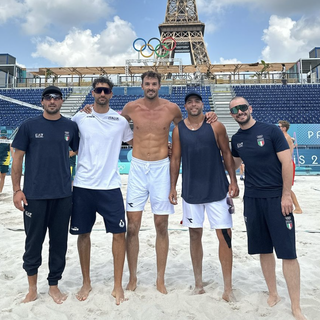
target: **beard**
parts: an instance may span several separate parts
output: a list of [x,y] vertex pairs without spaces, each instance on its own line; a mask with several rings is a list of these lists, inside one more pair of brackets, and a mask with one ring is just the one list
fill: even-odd
[[[95,99],[95,103],[101,106],[105,106],[108,105],[109,101],[107,98],[102,98],[100,97]],[[102,101],[99,100],[102,99]]]
[[203,113],[203,109],[202,108],[200,109],[194,109],[186,111],[188,112],[188,116],[195,117],[196,117]]
[[[152,90],[151,90],[147,91],[147,92],[145,96],[146,98],[152,100],[156,98],[157,96],[157,92]],[[153,95],[148,95],[151,94]]]
[[244,125],[248,123],[249,122],[251,118],[251,114],[249,112],[246,118],[247,119],[241,120],[239,120],[237,116],[235,119],[240,125]]
[[54,106],[55,108],[56,109],[51,109],[49,108],[53,106],[49,106],[45,108],[44,108],[47,113],[51,115],[57,114],[60,110],[61,107]]

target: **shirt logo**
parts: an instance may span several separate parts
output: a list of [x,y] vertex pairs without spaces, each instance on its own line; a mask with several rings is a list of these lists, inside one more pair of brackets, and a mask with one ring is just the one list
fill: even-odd
[[109,116],[108,119],[109,120],[119,121],[119,117]]
[[263,147],[265,144],[264,138],[262,134],[261,136],[257,136],[257,144],[261,147]]
[[243,142],[239,143],[237,143],[237,147],[238,149],[243,147]]
[[69,141],[70,139],[70,133],[66,131],[65,132],[64,137],[66,141]]
[[35,138],[44,138],[44,134],[42,133],[35,133]]

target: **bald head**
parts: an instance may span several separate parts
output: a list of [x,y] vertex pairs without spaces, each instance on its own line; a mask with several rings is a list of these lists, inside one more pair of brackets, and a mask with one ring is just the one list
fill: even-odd
[[241,96],[237,96],[235,97],[231,100],[229,104],[229,108],[231,108],[236,105],[243,104],[247,104],[248,106],[250,105],[249,102],[243,97]]

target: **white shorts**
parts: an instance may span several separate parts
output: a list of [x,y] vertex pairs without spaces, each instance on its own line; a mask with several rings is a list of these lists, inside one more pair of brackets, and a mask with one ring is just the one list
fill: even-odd
[[128,179],[126,203],[126,210],[130,212],[135,211],[143,211],[146,202],[149,196],[150,197],[151,209],[154,214],[161,215],[174,214],[174,206],[169,202],[170,184],[170,163],[169,158],[157,161],[145,161],[132,157]]
[[232,220],[232,216],[229,212],[229,206],[227,203],[227,197],[222,200],[209,203],[199,204],[190,204],[183,200],[182,202],[183,206],[183,214],[182,225],[191,228],[202,228],[204,223],[205,215],[205,211],[207,212],[207,216],[210,224],[211,229],[225,229],[232,228],[233,225]]

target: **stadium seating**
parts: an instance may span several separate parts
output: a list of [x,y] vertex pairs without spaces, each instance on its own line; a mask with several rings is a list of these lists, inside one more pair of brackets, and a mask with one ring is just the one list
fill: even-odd
[[[256,120],[271,123],[276,123],[281,119],[285,119],[291,123],[301,124],[312,123],[320,123],[320,84],[308,84],[296,85],[232,85],[235,95],[245,97],[253,107],[253,114]],[[167,99],[175,103],[180,107],[184,117],[186,117],[186,113],[184,107],[184,98],[187,93],[193,91],[197,91],[202,95],[205,108],[205,111],[210,111],[210,105],[209,100],[212,95],[210,86],[162,86],[159,92],[160,97]],[[16,128],[23,121],[28,118],[41,114],[41,110],[37,110],[25,107],[0,99],[0,126],[4,126],[10,128]],[[141,87],[113,87],[114,96],[110,101],[110,106],[119,113],[127,102],[143,97],[143,92]],[[24,89],[0,89],[0,95],[3,95],[38,106],[40,106],[42,88],[36,89],[22,88]],[[90,91],[79,109],[83,107],[87,104],[93,103],[93,98]],[[62,88],[65,99],[72,92],[73,88]]]
[[[17,127],[24,121],[29,118],[42,114],[41,110],[34,109],[1,99],[0,100],[0,126],[9,130],[13,130]],[[25,88],[19,89],[1,89],[0,94],[7,97],[31,104],[35,106],[41,107],[41,96],[43,89],[41,88],[31,88],[33,89]],[[72,88],[61,88],[64,98],[67,98],[73,90]]]
[[0,125],[8,130],[13,130],[17,127],[24,121],[35,116],[42,114],[41,110],[34,109],[26,107],[0,99]]
[[[212,94],[209,86],[204,87],[188,86],[173,86],[171,94],[170,93],[169,87],[163,86],[159,91],[159,96],[162,98],[167,99],[174,103],[176,103],[181,109],[183,116],[186,117],[186,112],[184,108],[184,98],[187,93],[194,91],[198,92],[202,95],[204,104],[204,111],[210,111],[210,107],[209,98]],[[113,87],[113,96],[110,102],[110,107],[116,111],[121,111],[125,105],[127,103],[143,97],[143,90],[139,87],[127,87],[127,95],[119,94],[118,87]],[[85,100],[79,110],[87,104],[93,104],[94,100],[91,93],[88,93]]]
[[243,85],[233,86],[234,93],[238,96],[242,96],[247,99],[249,103],[253,106],[253,115],[256,120],[269,123],[276,123],[280,120],[285,119],[291,123],[302,124],[320,123],[320,84],[304,84],[302,85]]
[[[27,88],[23,88],[21,89],[1,89],[0,91],[0,95],[2,95],[31,104],[36,106],[40,106],[41,108],[41,96],[43,89],[39,88],[33,88],[31,89]],[[73,89],[71,88],[61,88],[62,91],[64,99],[65,99],[69,96]]]
[[[320,124],[320,84],[288,85],[262,85],[233,85],[231,88],[233,95],[244,96],[253,107],[253,115],[256,120],[274,124],[281,120],[286,120],[293,124]],[[24,106],[5,100],[0,97],[0,129],[6,129],[9,137],[14,133],[16,128],[25,120],[41,114],[42,110],[35,109]],[[210,110],[210,103],[212,96],[211,88],[208,86],[162,86],[159,92],[159,96],[175,103],[180,107],[184,118],[187,116],[184,106],[184,98],[187,93],[193,91],[199,92],[203,98],[205,112]],[[141,87],[113,87],[113,97],[110,101],[110,107],[120,113],[126,103],[143,97],[143,92]],[[35,89],[0,89],[0,95],[1,95],[32,104],[37,106],[41,106],[41,95],[43,88]],[[309,150],[319,150],[318,144],[310,144],[306,143],[306,145],[299,143],[299,154],[295,155],[297,160],[303,154],[301,165],[303,170],[313,170],[317,175],[320,171],[318,164],[314,164],[315,157],[318,159],[317,153]],[[92,104],[94,100],[91,93],[88,88],[88,93],[79,109],[83,107],[87,104]],[[62,88],[65,99],[72,92],[73,88]],[[224,105],[227,107],[228,101],[224,101]],[[74,88],[76,94],[78,88]]]

